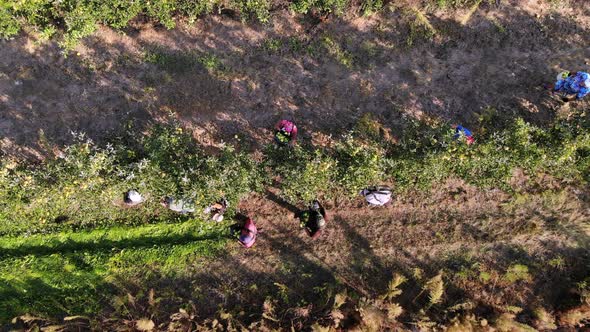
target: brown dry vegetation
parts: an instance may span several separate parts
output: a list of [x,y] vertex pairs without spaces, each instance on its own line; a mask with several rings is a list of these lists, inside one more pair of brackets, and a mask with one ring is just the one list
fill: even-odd
[[[372,113],[394,136],[401,131],[404,117],[461,123],[477,128],[486,118],[485,110],[491,107],[508,119],[520,116],[540,126],[572,107],[586,109],[589,101],[564,105],[542,92],[541,83],[551,80],[560,69],[586,69],[590,60],[590,5],[584,1],[521,0],[484,4],[474,9],[428,11],[417,4],[391,4],[371,17],[329,17],[319,23],[310,18],[295,16],[284,10],[273,12],[271,25],[244,24],[223,16],[207,17],[168,31],[139,21],[122,33],[102,28],[66,57],[56,45],[38,40],[33,32],[0,44],[0,136],[3,154],[24,159],[39,159],[58,153],[69,141],[69,131],[82,131],[98,141],[106,141],[130,127],[143,131],[172,114],[202,144],[214,150],[223,142],[239,140],[255,152],[269,140],[270,129],[278,118],[294,118],[302,131],[302,139],[321,144],[353,127],[364,113]],[[293,215],[298,208],[281,201],[270,189],[265,195],[254,195],[240,204],[240,211],[255,218],[263,232],[252,250],[232,247],[222,257],[189,263],[186,276],[172,280],[154,275],[147,285],[124,281],[130,299],[124,315],[111,302],[92,324],[97,329],[116,330],[151,328],[176,330],[248,328],[252,330],[427,330],[447,328],[454,331],[491,330],[507,331],[579,329],[590,321],[590,290],[576,286],[590,276],[590,195],[587,187],[560,183],[542,174],[527,176],[515,169],[511,194],[498,189],[485,191],[453,178],[427,192],[411,191],[383,209],[369,209],[360,203],[324,202],[331,215],[327,231],[315,242],[301,232]],[[390,282],[399,274],[408,280],[392,288]],[[30,317],[20,319],[28,325],[46,324]]]

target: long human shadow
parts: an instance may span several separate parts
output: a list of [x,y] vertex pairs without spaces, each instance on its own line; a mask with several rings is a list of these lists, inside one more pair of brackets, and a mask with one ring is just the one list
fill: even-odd
[[114,240],[100,239],[95,242],[90,242],[78,241],[74,239],[68,239],[64,241],[58,241],[41,245],[32,245],[25,243],[15,248],[4,248],[0,247],[0,259],[15,258],[30,255],[38,256],[56,254],[76,252],[109,252],[112,250],[120,250],[134,248],[146,248],[161,245],[161,246],[170,245],[180,245],[200,241],[220,240],[229,237],[228,233],[221,233],[203,236],[192,234],[182,234],[170,236],[144,236],[137,238]]
[[[100,308],[99,303],[108,298],[107,294],[113,287],[99,276],[89,271],[78,273],[67,272],[63,270],[58,278],[83,285],[83,287],[75,288],[63,288],[52,286],[40,278],[30,277],[21,277],[17,283],[12,284],[0,278],[0,330],[5,331],[13,330],[17,326],[8,323],[16,317],[25,314],[40,315],[43,322],[43,318],[51,318],[42,325],[51,324],[51,320],[59,320],[72,313],[84,314],[95,308]],[[76,299],[76,301],[69,301],[63,299]]]
[[[350,252],[352,256],[351,267],[357,273],[363,277],[365,285],[370,287],[370,291],[376,294],[386,289],[386,285],[390,280],[393,272],[402,270],[401,266],[388,266],[379,258],[374,254],[369,240],[356,231],[345,219],[338,215],[334,215],[334,224],[344,230],[346,240],[352,247]],[[367,260],[370,264],[364,264]],[[364,266],[369,265],[368,269]]]
[[265,197],[274,202],[280,206],[287,209],[291,212],[296,216],[302,212],[302,210],[296,206],[286,201],[271,191],[267,189],[265,192]]

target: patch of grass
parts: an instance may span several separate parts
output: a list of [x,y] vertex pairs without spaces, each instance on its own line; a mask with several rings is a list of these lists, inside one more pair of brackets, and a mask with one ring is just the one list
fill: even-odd
[[173,73],[180,73],[194,70],[196,65],[200,63],[199,58],[196,54],[189,52],[169,52],[162,49],[154,48],[143,53],[143,60],[148,63],[156,65],[160,69]]
[[501,34],[505,34],[507,32],[506,28],[496,19],[494,18],[490,20],[493,24],[497,31]]
[[294,12],[302,14],[307,14],[315,9],[322,13],[333,13],[337,15],[342,15],[349,4],[349,0],[297,0],[291,3],[290,7]]
[[339,43],[328,36],[324,36],[321,40],[322,47],[339,63],[347,68],[352,69],[354,63],[354,59],[351,53],[343,49]]
[[496,0],[428,0],[426,6],[430,8],[447,9],[451,9],[471,7],[478,5],[483,2],[492,5]]
[[185,269],[186,262],[193,261],[197,257],[208,257],[218,254],[226,245],[227,233],[223,226],[193,221],[176,225],[159,224],[140,227],[115,227],[103,230],[96,230],[85,232],[69,232],[32,236],[28,238],[14,237],[1,237],[2,251],[0,262],[0,323],[5,323],[14,317],[27,313],[47,318],[77,315],[87,315],[92,316],[104,309],[105,303],[118,294],[126,295],[127,290],[121,285],[127,282],[132,283],[139,283],[149,275],[157,272],[162,279],[179,277]]
[[363,15],[368,16],[376,13],[383,8],[384,5],[383,0],[364,0],[361,4],[361,10],[363,14]]
[[269,53],[276,53],[280,51],[283,45],[283,41],[281,39],[275,38],[268,38],[263,41],[262,45],[262,49]]
[[576,286],[578,292],[580,296],[581,301],[586,304],[590,306],[590,278],[586,278],[586,279],[582,281],[577,283]]
[[562,256],[558,256],[548,261],[549,266],[550,266],[556,269],[563,269],[567,266],[566,265],[564,258]]
[[526,281],[531,279],[531,275],[530,275],[528,266],[521,264],[515,264],[510,266],[507,270],[505,276],[504,274],[504,279],[508,281],[510,283],[514,283],[518,281],[522,280]]
[[486,284],[490,281],[492,277],[490,273],[485,271],[481,271],[479,274],[479,279],[485,284]]
[[224,69],[223,63],[222,63],[220,58],[213,54],[206,54],[198,57],[197,60],[203,67],[209,71],[214,73],[223,71]]
[[217,55],[204,53],[192,52],[184,52],[180,51],[176,52],[172,52],[156,47],[144,52],[143,57],[143,61],[155,65],[160,69],[172,74],[191,72],[198,68],[203,68],[213,75],[222,77],[225,73],[226,69],[221,60]]
[[269,0],[231,0],[231,6],[237,9],[241,14],[243,20],[250,19],[254,19],[260,22],[265,24],[269,22],[270,18],[270,10],[271,4]]
[[39,255],[51,255],[56,253],[81,251],[90,252],[96,252],[135,247],[149,247],[164,244],[181,244],[203,240],[218,240],[229,234],[224,234],[219,226],[215,227],[211,224],[197,220],[190,220],[186,222],[174,224],[163,223],[132,227],[126,226],[116,226],[103,229],[96,229],[80,232],[68,231],[46,234],[38,234],[25,237],[2,237],[0,259],[25,256],[30,254]]
[[304,40],[295,36],[293,36],[288,38],[288,43],[287,41],[288,46],[291,51],[292,52],[296,53],[300,52],[305,49],[305,44]]
[[404,11],[405,16],[408,23],[408,34],[406,38],[406,43],[408,47],[413,46],[417,41],[422,40],[432,40],[436,36],[437,32],[428,19],[419,9],[413,8],[409,8]]

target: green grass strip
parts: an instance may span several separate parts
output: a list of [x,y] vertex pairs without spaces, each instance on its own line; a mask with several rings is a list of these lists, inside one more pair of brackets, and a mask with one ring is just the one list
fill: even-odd
[[198,268],[199,257],[211,257],[223,251],[229,238],[226,225],[210,224],[192,220],[181,224],[155,224],[138,227],[114,227],[106,229],[81,232],[69,232],[31,236],[27,238],[6,237],[0,238],[0,324],[8,323],[12,318],[26,313],[42,317],[60,318],[73,315],[93,316],[108,306],[112,306],[115,300],[125,296],[134,285],[148,285],[152,279],[173,281],[183,277],[191,268]]
[[85,251],[107,251],[118,249],[146,247],[168,244],[184,244],[196,241],[219,240],[228,235],[226,228],[211,224],[195,221],[189,221],[179,224],[167,224],[161,223],[135,227],[116,226],[109,228],[78,232],[71,231],[49,234],[38,234],[27,237],[0,237],[0,258],[30,255],[46,255],[54,253],[59,253]]

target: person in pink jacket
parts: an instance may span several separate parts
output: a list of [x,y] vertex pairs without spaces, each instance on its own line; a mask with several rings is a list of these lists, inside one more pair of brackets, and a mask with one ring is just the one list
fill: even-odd
[[277,123],[275,127],[274,138],[278,145],[283,145],[294,144],[297,136],[297,129],[296,125],[292,122],[288,120],[282,120]]
[[245,222],[244,226],[242,226],[238,240],[242,246],[246,247],[244,248],[249,248],[253,246],[256,240],[256,235],[257,237],[258,231],[256,226],[250,217]]

